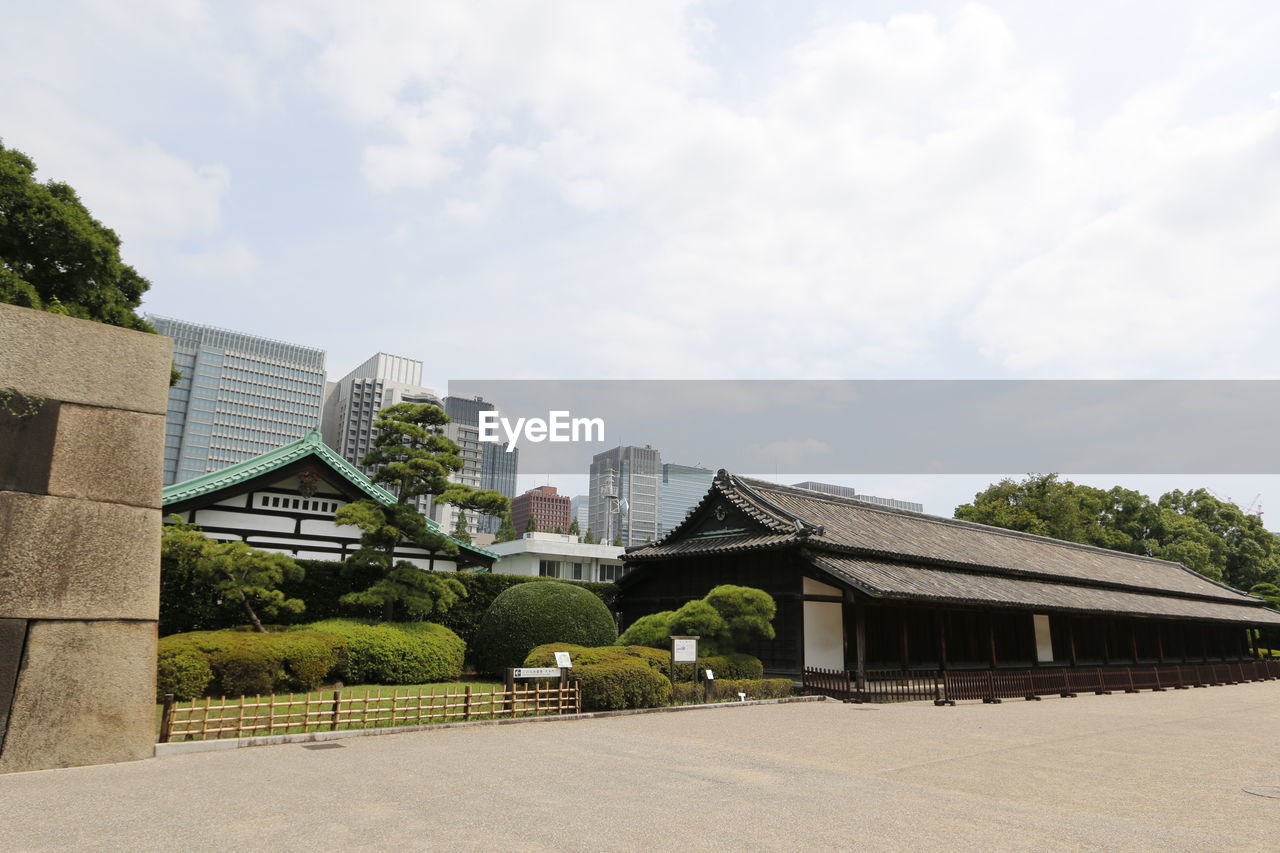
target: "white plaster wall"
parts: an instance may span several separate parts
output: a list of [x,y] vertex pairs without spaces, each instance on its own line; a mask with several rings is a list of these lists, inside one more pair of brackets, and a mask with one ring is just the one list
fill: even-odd
[[835,602],[817,602],[805,601],[803,605],[804,639],[804,666],[834,669],[844,669],[843,603]]

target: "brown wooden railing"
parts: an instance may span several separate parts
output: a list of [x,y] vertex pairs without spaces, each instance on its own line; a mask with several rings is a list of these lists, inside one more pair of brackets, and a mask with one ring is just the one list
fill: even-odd
[[474,720],[576,713],[581,711],[580,682],[514,684],[510,689],[499,687],[491,691],[474,691],[471,687],[409,692],[393,687],[389,696],[380,693],[343,695],[341,690],[295,698],[291,696],[256,696],[175,702],[171,694],[164,697],[159,742],[201,740],[381,727],[412,726]]
[[1084,692],[1107,694],[1116,692],[1161,691],[1280,679],[1280,660],[1256,660],[1233,663],[1107,667],[924,671],[878,670],[867,671],[861,683],[849,671],[807,668],[803,672],[803,691],[808,694],[823,695],[849,702],[888,702],[932,699],[938,705],[965,700],[980,700],[991,703],[1013,698],[1036,699],[1049,695],[1072,697]]

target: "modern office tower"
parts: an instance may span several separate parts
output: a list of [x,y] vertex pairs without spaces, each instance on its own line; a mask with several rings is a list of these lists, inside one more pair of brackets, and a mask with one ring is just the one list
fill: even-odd
[[923,505],[919,503],[899,500],[858,493],[851,487],[812,481],[807,481],[792,485],[796,488],[801,488],[888,507],[898,509],[923,513]]
[[611,543],[617,538],[625,546],[639,545],[658,539],[659,524],[661,461],[660,452],[647,445],[643,447],[622,446],[594,455],[589,474],[589,524],[602,543]]
[[164,484],[169,485],[233,465],[301,438],[319,425],[325,382],[325,354],[324,350],[149,314],[147,318],[158,332],[174,340],[174,361],[182,375],[170,392],[166,422]]
[[[482,411],[498,411],[496,406],[480,397],[460,397],[451,395],[444,398],[444,410],[451,420],[450,436],[464,451],[463,458],[468,466],[461,474],[459,481],[484,489],[497,491],[510,499],[515,497],[519,450],[514,448],[508,452],[506,443],[478,442],[479,416]],[[500,517],[468,513],[468,526],[471,533],[496,533],[501,523]],[[452,530],[456,521],[450,508],[447,529]],[[473,448],[478,448],[479,459],[472,459]]]
[[682,522],[689,511],[695,507],[706,495],[710,488],[715,472],[706,468],[673,464],[662,464],[662,483],[660,491],[660,513],[659,536],[664,536]]
[[416,360],[379,352],[338,381],[326,385],[322,427],[323,440],[342,457],[368,475],[373,473],[360,464],[362,459],[370,450],[375,433],[373,422],[382,408],[402,402],[442,404],[434,391],[421,385],[422,362]]
[[579,527],[580,535],[585,537],[590,525],[589,510],[590,504],[588,495],[579,495],[572,498],[571,503],[571,521],[576,520]]
[[567,496],[559,495],[556,486],[539,486],[513,498],[511,508],[513,526],[518,534],[526,531],[532,517],[535,526],[534,532],[558,533],[567,535],[570,519],[571,499]]

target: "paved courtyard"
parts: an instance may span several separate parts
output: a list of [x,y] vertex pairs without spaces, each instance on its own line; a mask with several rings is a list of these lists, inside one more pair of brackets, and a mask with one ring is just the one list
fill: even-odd
[[1246,786],[1280,786],[1280,681],[1196,690],[935,708],[930,705],[854,706],[830,702],[733,708],[590,720],[457,729],[342,740],[342,748],[312,749],[288,745],[186,755],[136,763],[0,776],[0,850],[258,850],[413,849],[516,850],[701,850],[830,848],[880,850],[1275,850],[1280,848],[1280,801],[1242,792]]

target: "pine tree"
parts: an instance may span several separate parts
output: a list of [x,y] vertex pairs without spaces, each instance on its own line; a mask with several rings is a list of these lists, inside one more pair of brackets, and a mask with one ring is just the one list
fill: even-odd
[[459,509],[454,528],[450,536],[455,540],[471,544],[472,540],[468,527],[468,524],[465,510]]
[[502,514],[502,520],[498,529],[495,535],[495,542],[499,543],[512,541],[517,538],[517,532],[514,527],[510,513],[509,511]]
[[530,514],[524,531],[525,533],[536,532],[537,530],[536,521],[533,515]]
[[568,531],[569,535],[581,538],[581,529],[576,518],[571,521]]
[[464,468],[459,447],[443,433],[450,420],[439,406],[403,403],[384,408],[374,423],[377,433],[372,450],[360,461],[362,465],[376,469],[372,479],[397,493],[397,503],[385,504],[371,498],[348,503],[335,514],[336,523],[357,525],[361,530],[361,548],[346,562],[351,569],[374,569],[379,577],[367,590],[348,593],[339,600],[347,604],[382,607],[384,620],[392,621],[398,604],[411,616],[422,618],[445,611],[466,593],[460,581],[444,574],[424,571],[406,560],[395,560],[395,550],[403,540],[446,558],[459,554],[457,545],[431,528],[411,503],[416,497],[431,495],[439,502],[495,515],[509,511],[509,499],[494,490],[478,490],[449,480],[450,475]]

